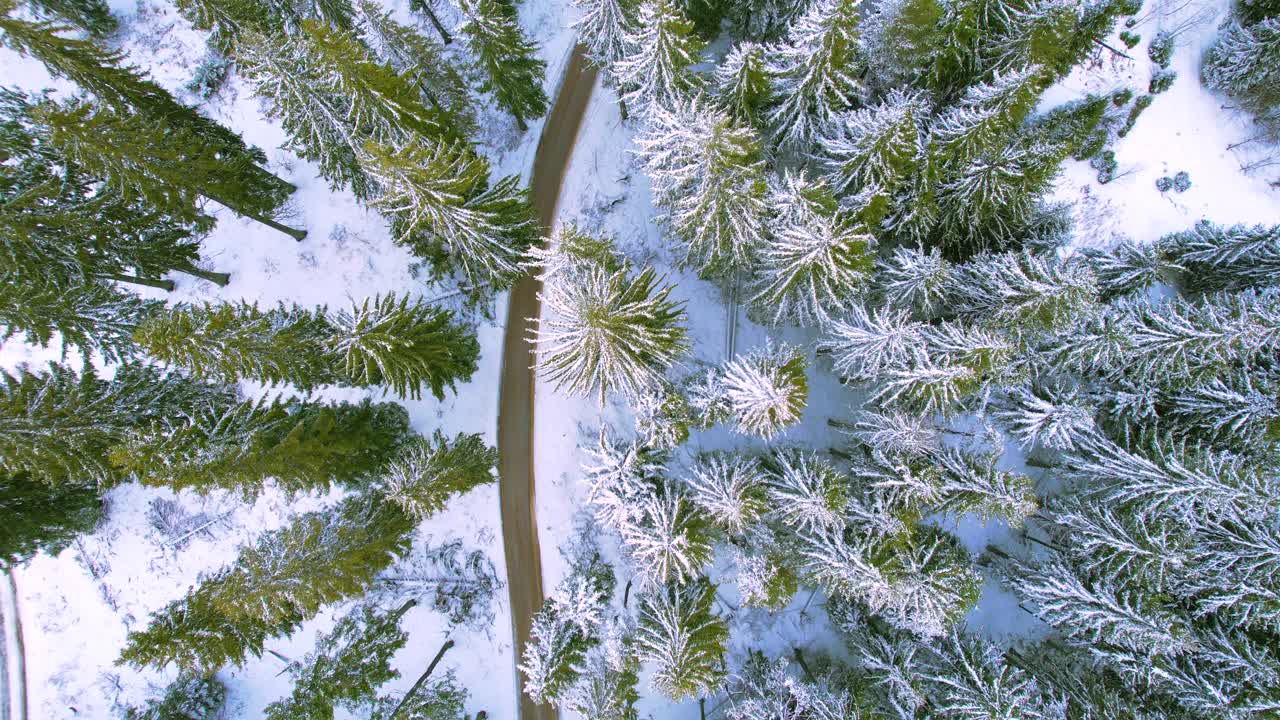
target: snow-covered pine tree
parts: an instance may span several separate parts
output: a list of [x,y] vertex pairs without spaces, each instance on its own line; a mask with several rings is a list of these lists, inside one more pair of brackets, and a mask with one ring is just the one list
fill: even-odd
[[669,382],[664,381],[651,390],[646,392],[633,402],[636,432],[644,444],[656,450],[668,451],[677,448],[689,439],[690,426],[697,422],[683,393]]
[[941,313],[952,266],[936,248],[928,251],[912,247],[895,247],[892,255],[878,261],[874,274],[874,287],[876,294],[892,307],[913,312],[918,318],[927,319]]
[[1120,298],[1129,298],[1143,294],[1156,283],[1161,281],[1167,271],[1177,268],[1170,264],[1160,243],[1136,243],[1126,240],[1118,243],[1107,251],[1085,249],[1082,254],[1092,268],[1097,279],[1100,298],[1105,301]]
[[1096,409],[1084,398],[1071,391],[1064,391],[1058,388],[1031,384],[1006,389],[995,417],[1017,437],[1025,447],[1039,446],[1051,450],[1074,450],[1090,440],[1096,431],[1095,419]]
[[846,312],[854,306],[868,281],[873,263],[874,237],[856,215],[840,208],[825,182],[810,180],[802,174],[786,171],[770,188],[770,204],[778,212],[771,225],[775,240],[763,250],[751,301],[769,322],[777,324],[821,325]]
[[526,121],[542,116],[547,110],[547,97],[542,87],[547,65],[538,55],[537,48],[526,36],[519,24],[515,6],[505,0],[460,0],[459,6],[466,20],[460,30],[467,39],[473,55],[484,75],[483,89],[492,92],[498,105],[513,115],[521,131],[527,130]]
[[790,663],[782,657],[769,662],[758,653],[750,656],[740,672],[732,678],[729,684],[725,715],[730,720],[752,720],[760,718],[813,718],[817,720],[858,717],[857,702],[848,690],[822,672],[820,677],[807,675],[808,681],[789,671]]
[[768,509],[768,495],[766,489],[766,477],[757,460],[748,456],[713,453],[699,459],[690,471],[687,481],[692,502],[708,514],[714,523],[727,533],[736,536],[742,536],[763,517]]
[[867,57],[866,64],[874,87],[882,90],[910,85],[920,85],[929,69],[929,62],[942,44],[940,25],[947,4],[939,0],[887,0],[878,4],[875,13],[869,16],[863,24],[862,44]]
[[536,337],[543,375],[558,387],[575,394],[597,394],[602,402],[609,392],[620,392],[633,399],[660,382],[663,374],[687,348],[684,307],[670,297],[674,286],[666,285],[651,266],[634,275],[626,267],[612,272],[595,265],[576,278],[560,278],[550,282],[538,296],[551,313],[539,321]]
[[97,487],[70,482],[52,485],[34,479],[23,473],[0,472],[0,561],[11,567],[22,564],[40,552],[55,556],[81,535],[91,533],[103,515],[103,503]]
[[588,450],[589,460],[582,465],[583,479],[587,487],[587,502],[593,505],[596,519],[603,527],[620,534],[639,521],[643,513],[641,504],[644,498],[653,494],[657,481],[664,472],[663,457],[652,448],[636,442],[612,441],[602,429],[596,450]]
[[1191,562],[1192,536],[1180,531],[1178,524],[1162,517],[1147,515],[1128,508],[1114,508],[1090,502],[1082,498],[1069,498],[1049,505],[1047,512],[1053,523],[1046,528],[1054,539],[1054,543],[1070,556],[1069,563],[1088,577],[1123,578],[1126,584],[1153,587],[1170,587],[1174,578],[1182,576]]
[[135,430],[108,454],[112,463],[145,483],[206,493],[218,489],[237,491],[247,498],[256,497],[270,477],[285,493],[328,489],[333,485],[358,487],[379,474],[411,435],[406,411],[395,403],[325,403],[276,398],[270,402],[249,400],[191,410],[185,415]]
[[334,319],[335,333],[328,346],[341,356],[346,377],[356,386],[385,385],[398,395],[420,400],[425,385],[438,400],[443,400],[446,386],[454,391],[456,382],[466,382],[476,370],[480,347],[475,335],[467,328],[454,322],[452,312],[428,304],[420,299],[411,302],[408,295],[397,297],[393,294],[368,299],[347,311],[339,312]]
[[1179,389],[1167,395],[1168,409],[1161,417],[1175,422],[1174,432],[1228,447],[1262,449],[1280,440],[1280,407],[1277,403],[1276,379],[1268,372],[1230,372],[1202,383]]
[[217,720],[222,714],[226,699],[227,689],[223,682],[213,673],[180,672],[176,680],[167,687],[161,697],[149,700],[143,707],[128,707],[124,712],[124,720]]
[[651,681],[653,688],[674,701],[715,693],[724,679],[723,657],[728,636],[728,624],[711,611],[716,587],[703,577],[683,585],[668,585],[658,588],[640,599],[639,624],[635,638],[635,649],[642,661],[653,663],[654,669]]
[[1000,518],[1013,527],[1018,527],[1038,509],[1039,505],[1032,480],[1027,475],[998,469],[999,453],[980,455],[952,448],[935,453],[930,459],[941,469],[942,484],[939,490],[940,500],[936,507],[937,511],[958,515],[973,513],[984,519]]
[[794,568],[794,559],[788,555],[786,546],[780,544],[775,547],[757,537],[752,539],[754,547],[746,550],[734,548],[733,556],[737,571],[735,581],[744,607],[763,608],[773,611],[783,610],[789,603],[799,588],[799,581]]
[[378,185],[372,203],[392,218],[397,241],[410,247],[418,255],[432,260],[438,274],[446,274],[456,267],[471,285],[479,287],[504,287],[520,274],[520,261],[526,250],[538,241],[539,232],[526,189],[520,187],[517,176],[508,176],[490,186],[488,162],[464,143],[415,138],[398,145],[367,144],[362,151],[363,170]]
[[931,706],[946,716],[963,720],[1013,720],[1017,718],[1036,718],[1051,717],[1052,706],[1046,701],[1033,677],[1006,662],[999,650],[992,643],[955,631],[931,652],[922,673]]
[[639,511],[638,519],[622,527],[621,535],[624,551],[636,569],[642,584],[648,587],[659,586],[666,582],[684,583],[700,575],[712,561],[714,550],[714,529],[708,519],[681,489],[670,483],[664,483],[637,500]]
[[1219,226],[1207,220],[1201,220],[1189,230],[1164,236],[1156,246],[1159,252],[1180,270],[1179,278],[1183,287],[1190,292],[1203,293],[1280,285],[1280,225],[1245,225]]
[[401,507],[404,512],[421,521],[443,510],[452,497],[468,492],[476,487],[493,482],[498,459],[497,450],[487,446],[479,434],[459,434],[451,440],[437,430],[430,439],[422,435],[406,443],[383,473],[386,497]]
[[288,147],[304,159],[318,162],[322,174],[335,187],[350,187],[358,199],[366,200],[373,196],[376,188],[361,160],[366,142],[404,143],[422,136],[448,137],[451,132],[441,115],[422,106],[417,89],[390,67],[377,62],[370,51],[353,32],[336,31],[311,21],[304,21],[301,32],[285,36],[249,34],[242,43],[237,56],[238,66],[254,84],[254,93],[268,102],[268,116],[280,121],[289,137]]
[[[594,648],[589,651],[581,667],[581,672],[578,680],[567,693],[563,704],[581,716],[598,720],[639,720],[635,704],[640,698],[636,687],[638,683],[639,663],[628,647],[620,647],[618,652],[613,653],[603,648]],[[618,644],[630,643],[628,639]],[[606,637],[606,645],[611,641]]]
[[1061,333],[1093,313],[1098,301],[1097,281],[1090,264],[1074,257],[1060,258],[1051,253],[1022,252],[985,253],[952,267],[943,291],[950,314],[994,328],[1003,328],[1013,332],[1042,332]]
[[796,451],[784,451],[764,462],[768,476],[768,494],[773,506],[773,514],[784,523],[798,531],[833,531],[843,527],[850,500],[850,490],[848,480],[828,462],[815,454]]
[[98,352],[108,361],[114,362],[133,356],[136,350],[132,336],[135,322],[156,312],[164,305],[158,301],[148,301],[93,280],[65,285],[47,283],[45,278],[22,273],[0,272],[0,339],[6,340],[21,334],[27,343],[47,348],[57,339],[65,352],[73,348],[86,357]]
[[767,113],[767,121],[773,132],[774,145],[803,152],[837,112],[856,104],[862,91],[857,60],[858,27],[861,0],[815,0],[790,29],[786,41],[769,53],[766,64],[776,101]]
[[765,47],[757,43],[743,41],[734,46],[716,68],[714,83],[716,100],[734,119],[752,128],[760,128],[761,113],[770,100],[771,86],[765,64]]
[[459,681],[453,668],[438,671],[430,679],[410,687],[410,691],[403,694],[384,695],[378,699],[370,715],[370,720],[397,720],[401,718],[429,718],[433,720],[467,720],[468,691]]
[[[519,670],[523,673],[525,693],[536,702],[563,705],[580,696],[579,690],[584,672],[583,662],[588,659],[588,653],[600,645],[606,632],[604,615],[615,587],[615,578],[611,567],[600,559],[598,552],[594,552],[588,557],[578,559],[586,562],[575,562],[570,571],[534,616],[529,637],[524,646]],[[586,677],[585,682],[608,681],[603,676]]]
[[767,186],[764,163],[755,133],[731,119],[729,115],[699,98],[691,101],[677,100],[674,106],[658,105],[650,110],[645,134],[636,140],[652,184],[655,202],[667,210],[666,218],[679,237],[687,244],[683,264],[697,269],[703,278],[729,279],[752,267],[760,248],[766,244],[765,231]]
[[276,182],[254,165],[233,156],[227,159],[222,148],[185,128],[168,126],[143,114],[121,115],[103,106],[85,102],[57,103],[45,100],[31,114],[46,130],[52,145],[87,174],[110,183],[125,199],[140,198],[166,214],[194,223],[201,215],[197,202],[199,197],[208,198],[260,223],[301,240],[306,232],[282,225],[270,216],[279,203],[271,198]]
[[925,339],[925,324],[911,319],[909,311],[892,309],[886,305],[872,310],[857,304],[845,319],[833,321],[827,328],[827,337],[818,344],[818,351],[831,357],[834,371],[842,378],[856,382],[870,382],[890,371],[908,368]]
[[722,386],[736,428],[740,433],[757,436],[768,440],[800,420],[808,399],[808,386],[805,357],[797,347],[769,342],[748,352],[740,354],[723,367]]
[[635,34],[629,37],[630,53],[618,63],[615,70],[622,92],[622,100],[643,118],[656,108],[672,108],[692,97],[701,81],[689,68],[698,62],[705,43],[693,33],[693,24],[683,13],[675,0],[647,0],[640,5]]
[[929,110],[925,95],[894,89],[877,106],[838,115],[822,127],[817,142],[820,155],[834,190],[839,195],[855,193],[873,185],[890,194],[896,193],[917,171],[923,150],[922,129]]
[[356,0],[357,25],[362,39],[382,61],[410,80],[430,107],[444,114],[453,133],[468,138],[475,129],[475,115],[463,76],[449,59],[444,56],[443,48],[411,27],[397,22],[390,13],[373,0]]
[[1046,84],[1043,67],[1025,66],[1018,69],[997,74],[992,81],[972,86],[957,103],[939,116],[930,129],[929,155],[945,168],[961,168],[988,154],[998,154],[1014,137],[1016,130],[1033,109]]
[[1264,112],[1280,104],[1280,44],[1280,14],[1245,26],[1234,20],[1223,29],[1217,41],[1206,54],[1203,62],[1202,76],[1206,85],[1230,95],[1255,112]]
[[1044,67],[1056,77],[1063,75],[1084,56],[1078,49],[1091,50],[1092,39],[1091,32],[1099,32],[1099,41],[1109,34],[1114,21],[1109,18],[1098,25],[1096,19],[1087,26],[1083,21],[1086,5],[1106,6],[1116,4],[1111,0],[1092,0],[1082,3],[1075,0],[1035,0],[997,14],[1000,34],[984,39],[980,52],[985,73],[997,73],[1034,64]]
[[36,372],[24,367],[13,373],[0,373],[0,471],[13,475],[26,474],[33,479],[52,484],[67,482],[110,485],[121,478],[121,473],[109,460],[109,454],[132,433],[153,427],[163,428],[207,407],[223,407],[235,401],[235,391],[225,387],[197,383],[179,375],[163,373],[148,366],[133,364],[120,365],[111,381],[98,378],[91,367],[84,367],[78,375],[67,366],[51,364],[46,372]]
[[612,79],[618,64],[634,52],[631,42],[638,29],[639,2],[635,0],[573,0],[573,5],[581,10],[581,16],[573,25],[579,41],[587,47],[589,58]]
[[362,595],[375,576],[408,550],[417,521],[375,492],[350,496],[333,508],[296,515],[284,528],[264,533],[252,547],[243,548],[233,565],[207,578],[181,598],[152,614],[148,628],[130,633],[119,661],[133,666],[163,668],[171,662],[181,668],[214,670],[230,663],[243,663],[249,655],[260,656],[266,639],[294,632],[325,605]]
[[289,696],[271,703],[264,710],[265,720],[292,720],[323,716],[326,712],[331,715],[335,707],[356,711],[376,699],[379,687],[399,677],[400,673],[391,665],[392,656],[406,645],[408,635],[399,628],[400,618],[416,604],[411,599],[392,612],[381,612],[369,605],[359,605],[338,621],[331,630],[317,638],[315,649],[302,660],[293,662],[286,668],[293,680],[294,686]]
[[837,428],[844,427],[846,433],[859,442],[887,456],[913,459],[928,455],[942,447],[938,429],[926,418],[903,412],[862,412],[851,427],[836,424]]
[[741,36],[757,42],[773,41],[782,38],[798,16],[806,10],[806,3],[801,0],[745,0],[741,2],[731,3],[727,10],[736,36]]
[[992,154],[981,157],[961,169],[940,187],[937,197],[937,216],[934,237],[945,252],[953,257],[964,257],[981,250],[998,250],[1017,246],[1034,227],[1043,209],[1039,200],[1050,188],[1069,149],[1035,144],[1024,145],[1014,144]]

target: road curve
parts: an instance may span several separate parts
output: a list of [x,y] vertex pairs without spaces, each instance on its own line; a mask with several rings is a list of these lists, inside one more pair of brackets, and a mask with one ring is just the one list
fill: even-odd
[[[517,663],[528,639],[534,613],[542,606],[543,598],[540,552],[535,514],[534,439],[534,349],[530,335],[541,309],[537,295],[542,285],[536,277],[527,274],[518,280],[511,292],[504,341],[502,369],[500,378],[497,441],[499,452],[500,503],[515,652]],[[577,45],[571,53],[554,105],[542,129],[536,151],[530,185],[531,200],[545,234],[553,226],[561,185],[596,77],[596,69],[586,59],[584,46]],[[518,720],[555,720],[558,716],[554,706],[534,703],[523,693],[523,676],[517,671]]]

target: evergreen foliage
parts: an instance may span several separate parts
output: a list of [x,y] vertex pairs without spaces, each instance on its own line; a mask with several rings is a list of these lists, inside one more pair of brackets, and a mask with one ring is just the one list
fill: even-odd
[[460,0],[460,6],[466,19],[460,30],[466,36],[485,78],[484,89],[493,93],[498,105],[512,114],[522,130],[527,128],[526,121],[544,115],[547,110],[547,97],[541,86],[547,65],[537,55],[537,48],[525,35],[518,22],[514,5],[504,0]]
[[142,708],[129,707],[125,713],[126,720],[217,720],[225,704],[226,687],[215,675],[183,672],[165,691],[161,698],[151,700]]
[[30,4],[37,14],[48,20],[65,22],[97,38],[109,36],[119,28],[118,20],[113,16],[108,5],[101,0],[39,0]]
[[810,5],[791,27],[786,42],[777,47],[766,60],[766,69],[772,80],[776,101],[767,113],[767,122],[773,131],[775,144],[783,148],[802,149],[810,144],[835,113],[854,105],[862,91],[857,65],[858,24],[861,0],[819,0]]
[[1256,113],[1263,113],[1280,104],[1280,37],[1280,16],[1265,19],[1251,25],[1231,24],[1224,29],[1215,45],[1206,53],[1202,70],[1203,79],[1208,86],[1221,91],[1239,100]]
[[577,33],[578,40],[587,46],[589,54],[593,62],[608,73],[612,73],[617,64],[632,54],[631,39],[637,32],[639,4],[636,0],[574,0],[573,4],[583,12],[573,26]]
[[577,563],[535,615],[519,668],[525,677],[524,691],[536,702],[546,702],[562,705],[572,702],[571,698],[584,699],[583,693],[594,694],[589,684],[606,679],[585,672],[583,664],[591,651],[602,642],[604,631],[604,614],[614,589],[615,579],[611,568],[594,553],[584,563]]
[[661,587],[640,599],[639,622],[635,640],[636,651],[643,661],[653,663],[654,669],[651,681],[655,690],[674,701],[709,694],[718,688],[724,677],[722,660],[728,635],[728,625],[711,611],[716,588],[704,578],[686,584]]
[[26,474],[0,474],[0,558],[6,566],[20,565],[42,551],[55,557],[78,536],[92,532],[103,514],[103,503],[96,488],[70,483],[51,485],[33,479]]
[[765,63],[765,46],[745,40],[735,45],[717,67],[715,77],[715,96],[719,104],[736,120],[750,127],[760,127],[761,114],[771,98],[771,86]]
[[386,497],[401,507],[404,512],[420,521],[442,510],[453,496],[465,493],[476,487],[493,482],[498,458],[497,451],[487,446],[480,435],[459,434],[451,441],[438,431],[429,440],[425,437],[418,437],[404,448],[385,472]]
[[615,66],[624,102],[643,117],[657,109],[673,109],[689,99],[700,85],[698,77],[692,74],[690,67],[698,62],[705,43],[693,33],[693,23],[688,20],[675,0],[647,0],[640,5],[636,34],[629,37],[632,52]]

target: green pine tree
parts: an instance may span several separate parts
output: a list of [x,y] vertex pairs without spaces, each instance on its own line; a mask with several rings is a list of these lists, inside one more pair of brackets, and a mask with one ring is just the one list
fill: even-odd
[[484,75],[483,89],[492,92],[498,105],[513,115],[521,131],[527,130],[527,121],[541,116],[547,112],[548,101],[542,86],[547,65],[537,54],[537,47],[525,35],[518,22],[514,5],[506,0],[461,0],[460,5],[466,21],[461,28]]
[[125,712],[125,720],[216,720],[221,716],[226,697],[227,688],[213,673],[195,673],[183,672],[165,691],[162,697],[150,700],[143,708],[129,707]]
[[480,435],[459,434],[451,442],[441,432],[437,431],[430,439],[419,437],[409,443],[385,472],[387,497],[413,517],[422,520],[444,509],[450,498],[494,481],[493,473],[498,461],[497,451],[487,446]]
[[7,567],[20,564],[41,552],[56,556],[78,536],[92,532],[103,515],[103,504],[97,488],[75,483],[53,485],[35,480],[24,474],[10,474],[0,472],[0,559]]
[[669,585],[660,587],[640,600],[639,625],[635,640],[636,649],[643,661],[653,663],[654,671],[651,682],[655,690],[674,701],[713,693],[724,679],[723,657],[728,636],[728,624],[712,612],[716,587],[703,578],[682,586]]
[[49,20],[61,20],[87,32],[92,36],[101,38],[112,34],[118,29],[119,23],[104,0],[32,0],[31,4],[39,15]]

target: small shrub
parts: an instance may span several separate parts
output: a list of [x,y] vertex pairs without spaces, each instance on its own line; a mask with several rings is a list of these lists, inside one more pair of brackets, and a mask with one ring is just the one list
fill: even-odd
[[211,53],[197,67],[192,78],[185,86],[186,90],[202,100],[207,100],[216,95],[225,82],[229,74],[230,62],[223,56]]
[[1161,68],[1168,68],[1174,51],[1174,37],[1167,32],[1161,31],[1152,39],[1148,47],[1148,57]]
[[1133,99],[1134,93],[1132,89],[1127,88],[1116,91],[1112,94],[1112,102],[1114,106],[1119,107],[1123,106]]
[[1158,69],[1152,76],[1149,87],[1150,94],[1158,94],[1167,91],[1172,85],[1177,75],[1175,71],[1164,69]]
[[1128,30],[1120,32],[1119,36],[1120,40],[1124,43],[1127,48],[1132,49],[1141,41],[1141,36]]
[[1190,188],[1192,184],[1189,175],[1188,171],[1180,171],[1173,177],[1172,184],[1175,191],[1180,193],[1184,192]]
[[1173,188],[1174,184],[1173,179],[1167,176],[1160,177],[1162,178],[1157,179],[1155,184],[1158,190],[1163,194]]
[[1138,118],[1145,109],[1150,106],[1154,99],[1154,95],[1146,94],[1136,99],[1130,111],[1123,128],[1119,131],[1118,135],[1122,137],[1126,136],[1133,128]]
[[1099,172],[1097,178],[1100,184],[1106,184],[1113,180],[1118,164],[1116,160],[1114,151],[1106,150],[1093,157],[1090,161],[1090,166]]

